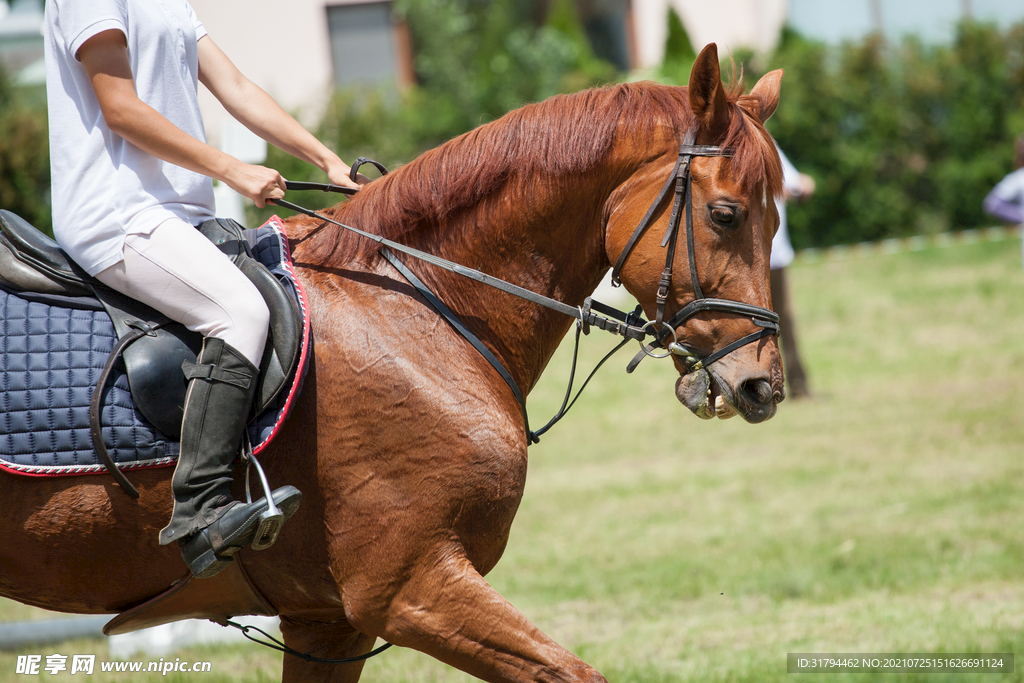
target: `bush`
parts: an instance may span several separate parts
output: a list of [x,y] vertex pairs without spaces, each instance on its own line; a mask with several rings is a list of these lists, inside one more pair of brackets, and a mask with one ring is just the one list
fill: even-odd
[[6,74],[0,68],[0,208],[9,210],[21,216],[45,232],[52,234],[52,226],[49,196],[50,175],[47,120],[45,104],[30,98],[12,84]]
[[790,211],[790,234],[796,247],[822,246],[989,225],[993,222],[981,209],[982,198],[1012,167],[1013,141],[1024,129],[1024,23],[1004,32],[993,26],[965,21],[950,45],[928,46],[911,37],[891,46],[876,36],[831,50],[789,31],[768,64],[786,69],[781,107],[768,126],[796,166],[817,179],[819,191],[808,203]]
[[[926,45],[912,37],[890,44],[877,35],[838,46],[826,46],[786,28],[774,54],[762,59],[733,55],[743,62],[748,86],[768,69],[785,68],[780,107],[767,126],[794,164],[817,180],[817,192],[807,203],[792,207],[789,216],[790,237],[797,248],[832,245],[990,225],[993,221],[980,210],[983,197],[1012,168],[1013,140],[1024,131],[1024,23],[1003,32],[989,24],[962,22],[951,45]],[[693,59],[667,58],[659,76],[666,81],[685,85]]]

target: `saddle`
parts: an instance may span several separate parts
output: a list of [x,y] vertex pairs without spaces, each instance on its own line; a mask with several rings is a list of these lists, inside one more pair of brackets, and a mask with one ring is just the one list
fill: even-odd
[[[183,362],[195,363],[203,338],[151,308],[115,292],[88,275],[70,259],[53,240],[13,213],[0,209],[0,288],[27,300],[79,309],[106,310],[118,339],[94,392],[95,397],[100,396],[119,355],[123,359],[132,398],[141,415],[167,437],[179,440],[187,383],[182,367]],[[253,256],[252,246],[246,238],[257,231],[246,231],[231,219],[213,219],[201,225],[198,230],[233,261],[263,295],[270,312],[270,328],[255,400],[255,415],[270,406],[290,381],[298,363],[304,335],[302,314],[293,296],[283,283]],[[93,423],[94,431],[98,429],[98,414]]]

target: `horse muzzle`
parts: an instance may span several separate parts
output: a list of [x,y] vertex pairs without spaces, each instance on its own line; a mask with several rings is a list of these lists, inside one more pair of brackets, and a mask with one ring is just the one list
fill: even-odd
[[679,401],[701,419],[727,419],[738,414],[746,421],[753,424],[763,422],[774,416],[778,404],[786,397],[782,381],[773,381],[772,373],[751,372],[743,373],[731,372],[730,364],[726,363],[718,367],[703,368],[680,376],[676,384],[676,396]]

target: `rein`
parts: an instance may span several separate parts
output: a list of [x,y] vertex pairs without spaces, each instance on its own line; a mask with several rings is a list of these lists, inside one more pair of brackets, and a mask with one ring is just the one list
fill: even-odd
[[[268,199],[272,203],[348,230],[382,245],[380,253],[427,301],[443,317],[490,363],[510,388],[521,407],[529,445],[539,443],[539,437],[564,416],[576,401],[567,402],[572,390],[580,332],[587,335],[593,327],[624,337],[624,341],[614,348],[597,366],[577,393],[576,399],[590,379],[609,357],[631,340],[643,342],[650,333],[638,307],[632,313],[626,313],[587,297],[583,306],[574,307],[481,272],[341,223],[319,213],[282,199]],[[566,398],[559,412],[542,428],[535,432],[530,429],[525,397],[509,371],[501,362],[414,273],[397,258],[393,251],[399,252],[465,277],[574,318],[577,323],[576,348],[574,352],[573,371]],[[293,190],[292,183],[288,181],[288,188]]]
[[[644,357],[664,358],[674,354],[681,357],[688,373],[701,370],[739,348],[779,332],[779,315],[769,309],[738,301],[705,297],[700,286],[696,262],[692,213],[692,186],[690,168],[693,157],[727,157],[733,155],[730,148],[695,144],[696,130],[690,129],[683,138],[672,173],[628,241],[612,270],[612,285],[621,286],[621,269],[653,221],[657,210],[674,186],[674,198],[668,226],[661,245],[666,251],[666,265],[660,280],[656,300],[655,320],[645,321],[639,306],[631,313],[622,312],[588,297],[580,307],[575,307],[459,264],[353,227],[283,199],[268,199],[272,203],[322,221],[306,238],[330,223],[382,245],[380,253],[494,368],[510,388],[521,407],[529,446],[539,442],[539,437],[566,415],[599,368],[631,339],[640,342],[641,350],[626,367],[630,374]],[[535,432],[530,429],[525,397],[510,373],[501,362],[407,266],[393,253],[401,253],[574,318],[577,326],[574,354],[568,389],[560,409],[544,427]],[[687,346],[678,342],[676,328],[706,310],[747,316],[760,329],[703,357]],[[588,334],[592,326],[623,337],[623,341],[601,360],[571,400],[581,333]],[[682,216],[685,213],[685,235],[689,268],[694,299],[665,321],[665,316]],[[336,191],[351,195],[358,191],[327,184],[286,182],[286,189]],[[384,175],[388,171],[378,163],[360,157],[353,166],[351,176],[355,178],[358,165],[372,162]],[[655,337],[651,343],[643,343],[648,335]]]

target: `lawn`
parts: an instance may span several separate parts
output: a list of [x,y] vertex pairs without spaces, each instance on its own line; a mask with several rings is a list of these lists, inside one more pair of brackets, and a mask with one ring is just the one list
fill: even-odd
[[[885,255],[797,261],[789,271],[813,400],[783,403],[773,421],[753,427],[738,420],[701,422],[682,408],[673,397],[673,373],[666,361],[646,360],[631,377],[622,371],[632,352],[625,351],[602,370],[572,413],[531,449],[528,488],[505,556],[488,580],[544,630],[617,683],[787,680],[786,653],[1024,652],[1024,418],[1024,283],[1019,240],[1003,240]],[[253,645],[175,653],[183,659],[213,661],[205,681],[276,681],[279,657]],[[401,683],[473,680],[413,651],[391,650],[367,664],[363,680]],[[530,400],[531,422],[537,426],[558,407],[569,363],[564,346]],[[1019,681],[1018,674],[810,674],[812,681]],[[615,340],[596,331],[585,342],[584,359],[593,364]],[[15,653],[1,653],[0,683],[27,680],[15,674]],[[0,601],[0,621],[36,615],[32,610]],[[106,652],[99,641],[56,647],[56,652]]]

